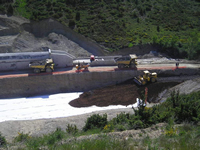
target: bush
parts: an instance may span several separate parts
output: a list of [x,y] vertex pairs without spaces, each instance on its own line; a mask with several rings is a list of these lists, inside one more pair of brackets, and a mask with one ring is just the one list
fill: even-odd
[[129,43],[128,47],[131,48],[129,47],[133,47],[133,43]]
[[107,132],[105,133],[109,132],[113,132],[114,130],[114,125],[113,124],[109,124],[107,125],[103,128],[103,132]]
[[49,136],[47,136],[47,143],[48,145],[52,145],[56,143],[56,141],[61,141],[59,140],[63,139],[64,135],[64,132],[60,129],[62,128],[57,128],[56,131],[52,132],[54,133],[49,134]]
[[172,105],[174,113],[175,113],[176,121],[181,122],[185,122],[183,121],[197,123],[200,121],[200,102],[199,100],[200,96],[200,92],[192,93],[188,95],[179,95],[179,94],[178,90],[176,93],[174,90],[171,94],[171,98],[167,100]]
[[7,141],[6,143],[6,140],[4,136],[3,137],[0,131],[0,147],[6,145]]
[[107,114],[105,114],[102,116],[99,115],[99,114],[95,114],[90,117],[88,118],[87,119],[85,126],[83,128],[84,131],[86,131],[90,129],[100,128],[103,129],[107,123],[108,122],[107,119]]
[[7,15],[10,16],[14,15],[13,14],[13,10],[14,11],[12,6],[11,3],[8,7],[7,11]]
[[75,25],[75,21],[72,19],[70,20],[69,21],[69,27],[72,29],[74,29]]
[[128,123],[128,122],[130,115],[129,113],[119,113],[121,114],[117,114],[116,121],[117,124],[123,124]]
[[117,131],[123,131],[127,129],[122,125],[117,125],[116,128]]
[[72,125],[68,124],[67,127],[66,132],[69,133],[75,134],[79,131],[78,130],[76,125]]
[[76,21],[79,21],[80,19],[80,12],[77,12],[76,15]]
[[31,139],[30,138],[29,134],[24,134],[23,132],[21,133],[18,132],[18,136],[15,137],[14,141],[17,142],[23,142],[29,140],[27,139]]

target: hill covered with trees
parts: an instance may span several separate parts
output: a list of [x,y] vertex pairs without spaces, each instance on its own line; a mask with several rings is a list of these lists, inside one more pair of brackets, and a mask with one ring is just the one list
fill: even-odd
[[136,45],[152,44],[161,46],[161,51],[167,51],[177,57],[193,59],[197,58],[200,54],[200,0],[140,0],[76,0],[42,0],[44,1],[36,0],[10,0],[1,2],[0,11],[3,14],[22,16],[31,20],[36,21],[42,20],[48,18],[54,18],[63,24],[69,27],[75,31],[99,43],[101,46],[110,51],[116,51],[121,49],[134,47]]

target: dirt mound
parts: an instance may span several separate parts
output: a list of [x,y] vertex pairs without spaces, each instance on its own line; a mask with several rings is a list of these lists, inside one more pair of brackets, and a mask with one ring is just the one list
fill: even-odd
[[124,105],[124,106],[128,105],[133,104],[136,102],[136,98],[140,98],[144,96],[144,90],[146,86],[148,89],[148,101],[151,102],[157,102],[157,98],[159,93],[160,93],[166,89],[170,88],[180,83],[176,82],[172,82],[160,83],[158,82],[153,84],[149,84],[145,86],[139,86],[135,84],[132,80],[129,80],[125,82],[124,83],[107,87],[94,90],[81,94],[79,98],[72,101],[69,104],[74,107],[86,107],[94,105],[101,107],[105,106],[114,105]]

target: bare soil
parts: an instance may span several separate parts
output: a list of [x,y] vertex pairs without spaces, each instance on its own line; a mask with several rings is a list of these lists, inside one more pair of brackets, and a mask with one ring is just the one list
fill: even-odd
[[146,86],[148,89],[148,102],[157,102],[157,98],[159,93],[160,93],[166,89],[173,87],[180,83],[181,82],[166,82],[164,83],[160,82],[149,84],[145,86],[140,86],[136,85],[133,80],[128,80],[125,82],[120,84],[94,90],[81,94],[79,98],[72,101],[69,104],[74,107],[87,107],[95,105],[100,107],[112,105],[123,105],[125,106],[133,104],[136,102],[136,98],[142,98],[144,95],[144,91]]

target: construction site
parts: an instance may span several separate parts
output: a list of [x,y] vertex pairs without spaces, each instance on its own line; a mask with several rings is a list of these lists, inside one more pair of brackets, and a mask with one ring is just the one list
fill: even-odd
[[[0,34],[2,36],[0,46],[1,53],[0,56],[0,86],[0,97],[2,110],[0,113],[4,114],[10,106],[16,114],[23,109],[22,118],[14,117],[11,119],[4,117],[8,120],[0,122],[0,132],[7,137],[5,138],[12,139],[18,132],[31,133],[31,135],[40,135],[49,133],[57,127],[65,128],[62,122],[74,123],[81,129],[85,121],[90,114],[85,114],[82,110],[80,117],[75,114],[68,116],[66,111],[60,116],[49,116],[49,112],[53,110],[41,111],[46,104],[43,105],[38,102],[36,111],[28,113],[29,117],[23,117],[31,109],[32,105],[15,110],[17,105],[15,101],[22,101],[23,98],[23,103],[18,102],[18,105],[22,105],[31,101],[34,102],[35,97],[40,97],[39,100],[46,100],[47,104],[50,95],[64,93],[82,93],[77,97],[67,102],[71,108],[77,108],[76,111],[93,107],[97,108],[102,107],[102,108],[121,105],[125,107],[135,104],[137,98],[143,99],[146,87],[148,90],[148,94],[146,94],[147,106],[150,107],[155,104],[161,103],[169,97],[172,90],[179,90],[181,94],[186,94],[200,90],[200,62],[197,60],[177,59],[169,57],[168,55],[159,53],[159,49],[150,45],[140,46],[111,53],[105,53],[100,46],[93,42],[63,26],[51,19],[30,25],[26,20],[22,20],[14,17],[8,18],[1,16],[6,23]],[[132,112],[131,108],[123,109],[119,109],[102,111],[97,113],[108,113],[108,119],[123,111]],[[10,22],[16,23],[17,29],[20,29],[20,36],[17,31],[12,29]],[[41,114],[40,118],[34,117],[34,112]],[[12,104],[7,105],[2,101],[12,101]],[[59,111],[59,104],[54,114]],[[5,30],[10,32],[2,32]],[[44,45],[48,47],[44,49]],[[57,99],[55,95],[54,99]],[[38,108],[41,108],[40,112]]]
[[[43,71],[39,72],[34,72],[35,64],[33,68],[29,66],[30,62],[26,65],[30,67],[29,69],[13,71],[5,71],[1,72],[0,79],[1,86],[0,93],[2,112],[0,112],[2,115],[0,126],[2,130],[0,130],[10,142],[17,134],[17,132],[31,133],[31,135],[38,135],[47,134],[51,132],[57,127],[65,128],[65,122],[63,125],[63,121],[70,123],[75,123],[80,130],[83,126],[84,122],[90,114],[98,113],[100,114],[107,113],[109,120],[121,112],[133,113],[132,106],[137,107],[136,103],[137,98],[142,99],[146,98],[147,108],[164,101],[169,97],[172,90],[179,90],[182,95],[200,90],[200,79],[199,77],[200,73],[199,64],[195,62],[186,62],[180,59],[177,67],[177,60],[173,59],[158,58],[150,59],[135,59],[135,65],[132,69],[132,66],[120,68],[116,60],[124,56],[112,56],[100,57],[95,55],[95,59],[91,62],[90,57],[86,58],[73,59],[73,66],[69,67],[56,67],[56,61],[54,61],[53,70],[50,72]],[[72,92],[81,93],[78,97],[70,100],[64,96],[55,95],[51,98],[51,94],[66,93],[74,93]],[[87,67],[78,68],[83,64],[87,63]],[[110,65],[105,65],[107,60]],[[146,95],[145,89],[149,89]]]
[[[51,59],[46,59],[47,63],[40,58],[33,61],[28,59],[13,60],[8,59],[7,62],[3,60],[7,65],[8,71],[1,72],[0,81],[4,87],[1,88],[0,98],[9,98],[28,97],[40,95],[73,92],[85,92],[78,100],[70,103],[73,107],[83,107],[95,105],[99,106],[118,105],[116,104],[127,105],[132,104],[137,97],[140,97],[144,87],[149,87],[149,102],[159,102],[157,97],[159,93],[184,81],[194,78],[198,78],[199,74],[199,63],[187,62],[180,60],[159,58],[149,59],[138,59],[135,55],[119,56],[121,55],[113,56],[95,56],[80,58],[71,57],[71,55],[63,53],[54,52],[50,54],[47,53]],[[16,70],[15,68],[16,73],[9,72],[9,63],[11,67],[15,64]],[[33,51],[30,55],[36,55]],[[23,67],[19,65],[23,63]],[[176,65],[178,61],[179,65]]]

